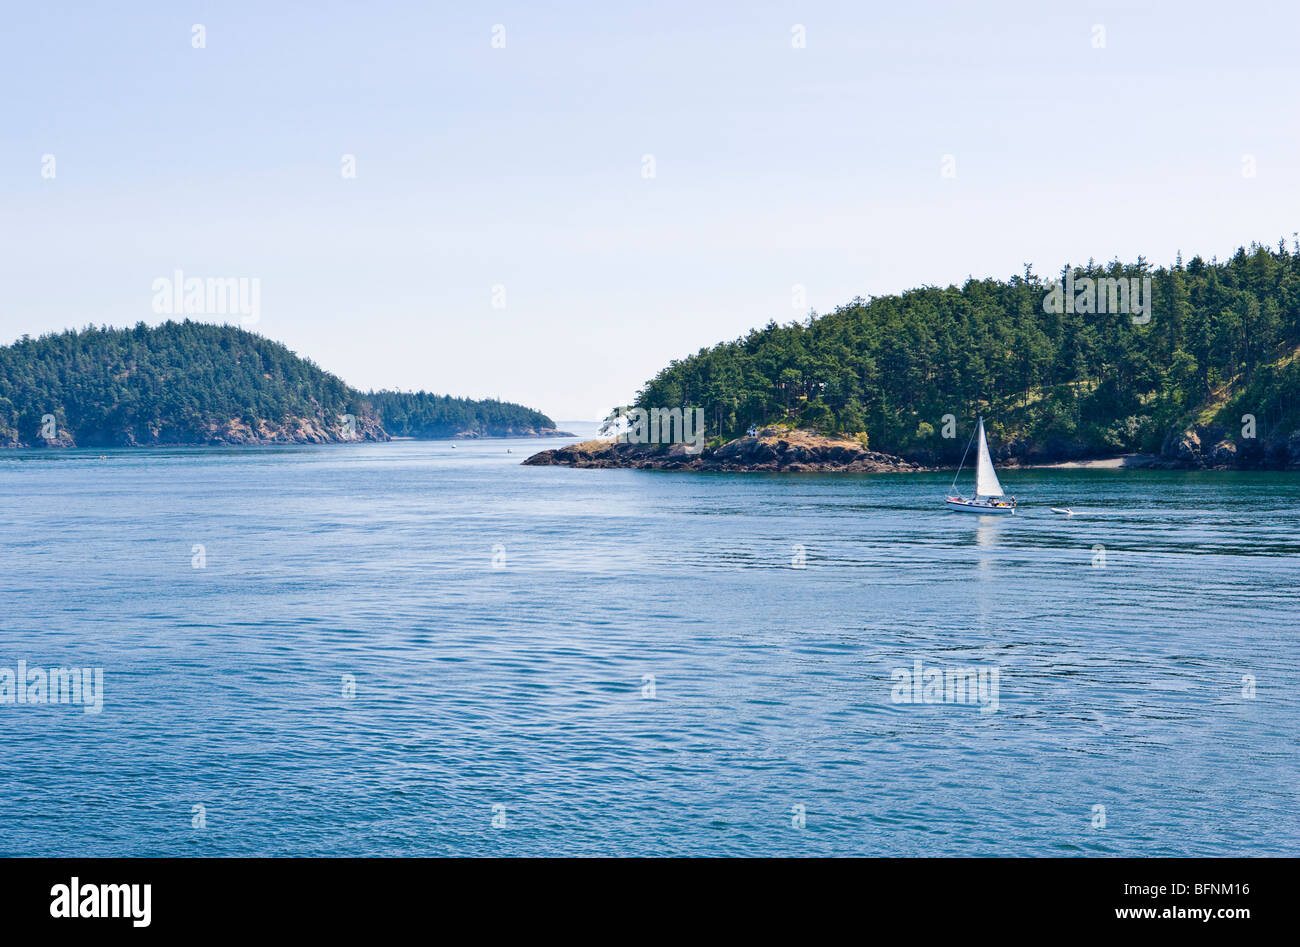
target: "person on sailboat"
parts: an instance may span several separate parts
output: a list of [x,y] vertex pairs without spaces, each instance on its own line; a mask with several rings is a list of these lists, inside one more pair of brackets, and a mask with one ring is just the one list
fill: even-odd
[[1005,494],[998,479],[987,443],[983,421],[981,416],[953,480],[953,489],[956,490],[956,483],[972,444],[977,446],[975,493],[968,498],[958,494],[946,496],[946,507],[951,510],[979,513],[1014,513],[1017,503],[1016,499]]

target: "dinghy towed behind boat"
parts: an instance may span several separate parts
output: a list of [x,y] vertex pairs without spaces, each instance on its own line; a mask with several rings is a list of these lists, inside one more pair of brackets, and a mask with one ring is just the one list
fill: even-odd
[[[958,495],[946,496],[946,506],[951,510],[984,514],[1014,514],[1017,499],[1005,495],[992,464],[987,444],[983,422],[981,416],[978,421],[976,433],[972,440],[978,440],[975,495],[969,498]],[[953,482],[954,489],[970,447],[969,443]]]

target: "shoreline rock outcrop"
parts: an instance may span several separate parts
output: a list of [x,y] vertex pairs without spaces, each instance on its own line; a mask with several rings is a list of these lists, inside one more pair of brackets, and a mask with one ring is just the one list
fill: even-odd
[[[684,444],[665,445],[620,443],[610,440],[592,440],[540,452],[523,461],[524,465],[604,469],[634,469],[745,472],[911,472],[955,469],[955,462],[925,453],[906,458],[870,450],[852,438],[822,435],[806,430],[769,427],[756,433],[692,454]],[[1159,454],[1130,454],[1101,457],[1074,444],[1053,445],[1032,449],[1022,443],[998,451],[995,463],[1012,469],[1064,466],[1173,470],[1300,470],[1300,431],[1257,438],[1234,438],[1228,430],[1218,424],[1199,425],[1168,435]]]
[[1172,432],[1164,441],[1159,459],[1147,466],[1171,469],[1300,470],[1300,431],[1287,432],[1281,431],[1262,437],[1236,437],[1220,423],[1194,424],[1186,430]]
[[524,460],[523,465],[607,469],[636,469],[744,472],[904,472],[926,469],[895,456],[872,451],[853,438],[821,436],[813,431],[769,428],[693,454],[686,444],[646,444],[618,443],[612,440],[593,440],[541,452]]

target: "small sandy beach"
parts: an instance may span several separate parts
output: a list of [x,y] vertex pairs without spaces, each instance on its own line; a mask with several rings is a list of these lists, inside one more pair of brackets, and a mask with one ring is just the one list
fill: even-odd
[[1128,454],[1114,457],[1079,461],[1070,461],[1057,463],[1024,465],[1026,469],[1120,469],[1125,467],[1136,466],[1150,459],[1150,455],[1136,454]]

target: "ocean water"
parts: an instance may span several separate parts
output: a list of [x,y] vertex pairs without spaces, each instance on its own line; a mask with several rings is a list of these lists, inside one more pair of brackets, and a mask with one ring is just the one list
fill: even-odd
[[[519,461],[552,442],[488,440],[226,450],[0,451],[0,668],[103,668],[102,712],[68,704],[0,703],[0,855],[1285,855],[1300,844],[1300,475],[1009,470],[1002,479],[1025,505],[1014,517],[979,518],[941,508],[950,475],[714,475],[521,467]],[[900,703],[896,680],[920,667],[998,672],[996,702]],[[1065,502],[1080,513],[1067,519],[1048,510]]]

